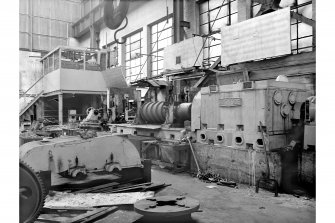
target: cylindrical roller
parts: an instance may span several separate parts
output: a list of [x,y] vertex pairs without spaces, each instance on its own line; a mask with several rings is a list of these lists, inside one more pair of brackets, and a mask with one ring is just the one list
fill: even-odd
[[175,116],[178,122],[183,122],[187,120],[191,121],[191,111],[192,103],[181,103],[180,105],[176,106],[175,111]]
[[160,123],[158,124],[164,123],[166,116],[166,111],[164,107],[164,102],[160,101],[162,102],[148,102],[143,105],[142,105],[140,113],[143,120],[148,123]]

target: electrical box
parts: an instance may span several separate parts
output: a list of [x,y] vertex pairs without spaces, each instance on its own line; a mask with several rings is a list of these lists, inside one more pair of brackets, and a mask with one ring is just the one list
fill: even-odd
[[203,52],[201,52],[202,44],[203,46],[203,41],[201,37],[197,36],[196,36],[174,44],[169,46],[165,47],[164,52],[164,68],[165,70],[169,69],[173,70],[174,69],[178,69],[191,67],[195,66],[199,66],[203,65],[201,64],[203,60]]

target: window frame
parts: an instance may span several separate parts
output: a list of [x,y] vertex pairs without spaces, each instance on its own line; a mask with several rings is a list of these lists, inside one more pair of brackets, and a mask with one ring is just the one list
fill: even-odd
[[[129,78],[129,82],[133,82],[132,77],[136,76],[136,80],[140,79],[145,77],[143,76],[146,73],[143,71],[144,65],[143,55],[142,55],[144,47],[144,43],[145,39],[143,38],[144,36],[143,28],[134,31],[128,34],[123,37],[126,41],[124,44],[124,52],[123,50],[124,57],[125,73],[125,77],[127,81],[127,83]],[[131,52],[139,49],[140,56],[138,57],[131,58]],[[139,34],[140,38],[132,43],[131,37],[136,35]],[[132,50],[131,47],[135,42],[139,42],[140,46],[137,48]],[[132,70],[139,67],[140,68],[140,72],[135,74],[131,74]],[[135,63],[137,63],[134,61],[138,59],[140,61],[139,65],[133,66],[132,65],[132,60],[134,64]],[[130,45],[130,50],[128,52],[127,50],[127,46]],[[127,53],[129,53],[129,59],[127,59]],[[127,43],[129,38],[130,38],[130,43]],[[129,66],[128,62],[129,63],[131,64]]]
[[[232,21],[232,16],[234,16],[238,17],[238,1],[236,0],[226,0],[223,5],[221,4],[211,9],[210,8],[210,0],[205,0],[197,2],[199,7],[199,31],[200,35],[210,36],[218,33],[218,30],[212,30],[211,26],[213,22],[218,20],[227,18],[227,22],[226,25],[229,26],[238,22],[237,19],[233,24]],[[213,39],[209,37],[202,40],[207,42],[208,43],[204,43],[203,54],[203,60],[202,64],[204,67],[208,67],[217,60],[220,56],[220,55],[216,56],[212,56],[211,54],[211,50],[215,47],[220,47],[221,50],[221,40],[217,43],[213,44]],[[215,21],[215,18],[211,19],[210,15],[212,11],[220,10],[220,8],[226,7],[227,14],[223,16],[220,16],[220,12]],[[207,19],[206,23],[201,21],[201,16],[207,14]],[[206,8],[203,12],[201,9],[201,4],[207,4]],[[232,12],[232,3],[236,4],[236,11]],[[204,29],[208,31],[203,31],[202,26],[208,26]],[[216,18],[216,13],[215,16]]]
[[[159,69],[159,65],[158,67],[160,61],[164,61],[164,58],[158,57],[160,52],[164,51],[164,50],[166,46],[159,48],[158,47],[160,41],[164,41],[168,39],[172,40],[171,41],[171,46],[174,42],[174,38],[173,15],[171,12],[166,18],[166,16],[148,25],[149,30],[148,43],[149,61],[148,72],[150,75],[150,77],[154,77],[159,75],[159,71],[160,73],[164,68]],[[162,39],[159,38],[160,33],[170,29],[171,29],[171,35],[168,36]],[[166,22],[167,18],[169,21],[170,25],[166,28],[164,24],[164,28],[160,30],[159,31],[158,26],[161,23]],[[157,28],[155,32],[153,32],[153,27],[157,25]],[[153,37],[156,33],[156,39],[154,42]],[[153,59],[154,55],[157,55],[156,59]],[[154,65],[154,64],[155,62],[155,69],[153,69]]]

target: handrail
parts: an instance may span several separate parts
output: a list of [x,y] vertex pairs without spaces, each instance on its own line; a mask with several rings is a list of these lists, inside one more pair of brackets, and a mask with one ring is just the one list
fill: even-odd
[[31,101],[20,111],[19,116],[23,115],[24,112],[28,110],[29,107],[37,101],[44,92],[43,90],[37,95],[36,96],[32,101]]
[[97,50],[102,52],[106,52],[109,50],[103,49],[94,48],[84,47],[75,47],[59,45],[60,46],[58,46],[52,50],[40,59],[40,61],[42,61],[46,59],[48,57],[53,53],[54,53],[58,50],[69,50],[78,51],[93,52],[97,51]]
[[19,98],[21,98],[25,96],[29,90],[33,88],[42,78],[43,80],[43,77],[47,74],[43,74],[38,80],[25,91]]

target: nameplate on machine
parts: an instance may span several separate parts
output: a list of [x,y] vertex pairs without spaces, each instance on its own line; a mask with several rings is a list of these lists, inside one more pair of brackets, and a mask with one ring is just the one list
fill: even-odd
[[222,98],[224,99],[219,99],[219,106],[222,107],[230,107],[241,106],[242,104],[242,99],[240,98]]

